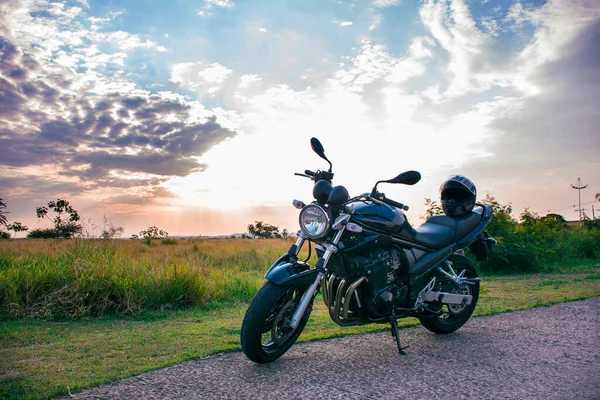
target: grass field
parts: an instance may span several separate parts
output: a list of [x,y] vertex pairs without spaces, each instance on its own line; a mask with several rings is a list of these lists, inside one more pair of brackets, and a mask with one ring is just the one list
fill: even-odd
[[[12,306],[3,299],[4,317],[0,326],[0,398],[49,398],[203,356],[239,349],[240,326],[247,302],[262,283],[262,276],[273,260],[290,245],[288,240],[203,240],[181,241],[174,245],[164,245],[157,241],[149,246],[140,241],[106,242],[31,242],[24,241],[0,242],[0,284],[22,283],[25,288],[15,294],[23,297],[21,305]],[[547,266],[548,272],[526,275],[484,276],[481,296],[475,315],[484,315],[591,297],[600,296],[600,266],[597,261],[589,260],[567,265]],[[69,312],[57,312],[61,300],[60,289],[72,284],[71,296],[85,294],[78,285],[84,283],[84,277],[103,288],[112,288],[118,293],[130,293],[130,305],[120,308],[92,308],[93,304],[66,302]],[[342,328],[331,322],[322,303],[317,301],[312,317],[299,341],[313,340],[386,329],[385,325]],[[171,303],[162,304],[157,300],[144,300],[144,290],[175,282],[175,273],[199,280],[196,298],[167,297]],[[51,301],[36,293],[33,284],[39,278],[47,279],[47,293],[60,290]],[[14,268],[32,268],[36,273],[19,272]],[[416,324],[416,319],[402,320],[404,326]],[[390,352],[396,349],[390,337]],[[159,297],[158,290],[148,292]],[[190,289],[184,285],[177,292]],[[118,277],[111,277],[106,269]],[[124,272],[137,277],[133,279]]]
[[87,317],[98,317],[108,313],[135,315],[145,311],[174,309],[192,305],[204,305],[214,302],[247,301],[258,290],[267,267],[290,247],[292,240],[202,239],[173,241],[173,239],[148,241],[58,240],[32,240],[0,241],[0,318],[30,316],[46,319],[73,319]]

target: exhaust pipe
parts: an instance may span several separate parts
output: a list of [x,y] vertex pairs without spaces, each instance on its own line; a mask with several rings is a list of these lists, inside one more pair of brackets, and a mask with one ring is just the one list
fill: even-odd
[[337,324],[341,326],[346,326],[359,325],[363,323],[355,316],[350,315],[350,309],[349,309],[352,297],[356,291],[357,287],[361,284],[366,281],[366,277],[361,277],[355,281],[346,289],[347,282],[346,279],[342,279],[339,283],[334,293],[334,285],[337,278],[336,274],[332,274],[328,280],[323,282],[322,294],[324,303],[328,309],[331,319]]

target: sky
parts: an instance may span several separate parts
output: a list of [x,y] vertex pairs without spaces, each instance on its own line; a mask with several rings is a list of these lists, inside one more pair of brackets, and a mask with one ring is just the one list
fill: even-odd
[[292,199],[312,201],[312,181],[292,175],[305,169],[326,169],[329,165],[310,150],[310,137],[319,137],[333,166],[335,184],[343,184],[353,196],[370,190],[376,180],[389,179],[406,170],[419,170],[424,178],[415,186],[381,184],[381,192],[412,207],[407,215],[414,226],[422,223],[424,197],[439,198],[439,187],[448,176],[461,173],[475,182],[480,200],[489,192],[502,203],[511,203],[517,217],[526,206],[542,215],[552,211],[577,220],[577,178],[589,186],[580,193],[588,214],[600,204],[594,197],[600,190],[600,2],[593,0],[512,1],[502,0],[280,0],[77,0],[73,1],[1,0],[0,5],[0,197],[7,201],[9,222],[20,221],[32,229],[50,226],[35,217],[35,208],[61,197],[79,211],[91,236],[101,232],[104,216],[125,230],[125,238],[154,224],[172,235],[215,235],[245,232],[248,224],[263,221],[296,232],[298,211],[291,206]]

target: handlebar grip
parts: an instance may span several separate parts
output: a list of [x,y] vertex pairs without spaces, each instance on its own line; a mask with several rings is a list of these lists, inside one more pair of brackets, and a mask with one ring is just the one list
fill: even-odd
[[384,196],[381,200],[385,203],[398,208],[402,209],[406,211],[410,208],[409,207],[403,204],[387,198],[385,197]]
[[315,172],[308,170],[306,170],[304,171],[306,175],[313,176],[317,175],[316,174]]

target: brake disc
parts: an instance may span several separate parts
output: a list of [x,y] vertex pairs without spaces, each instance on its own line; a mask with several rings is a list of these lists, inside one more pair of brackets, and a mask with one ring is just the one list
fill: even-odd
[[279,344],[285,342],[293,333],[295,329],[289,326],[289,323],[297,306],[297,302],[295,300],[291,300],[283,306],[277,316],[273,324],[271,331],[271,337],[274,343]]

